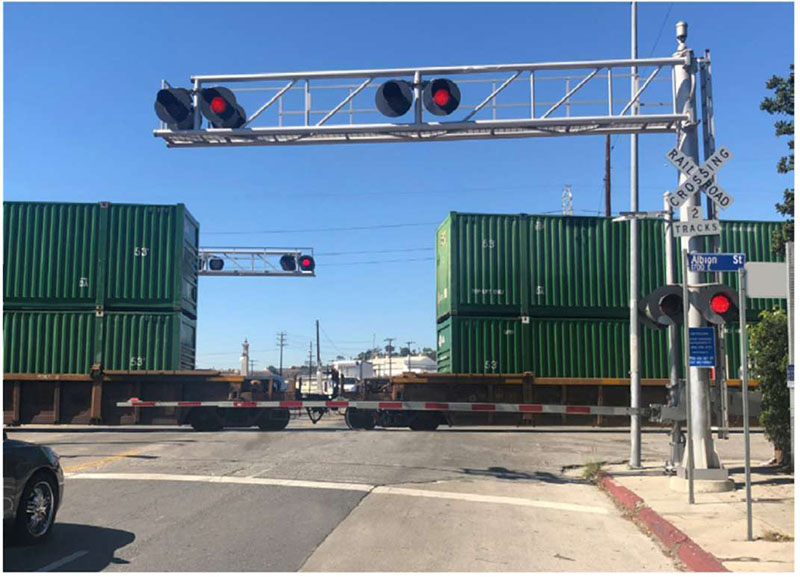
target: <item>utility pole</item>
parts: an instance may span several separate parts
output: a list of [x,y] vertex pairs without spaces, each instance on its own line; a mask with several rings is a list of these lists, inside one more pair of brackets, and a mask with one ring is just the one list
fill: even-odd
[[390,379],[392,375],[392,341],[396,340],[396,338],[387,338],[383,340],[388,343],[387,349],[389,356],[389,366],[388,375]]
[[[693,481],[713,484],[721,483],[718,489],[730,488],[727,471],[720,463],[711,433],[709,405],[709,368],[686,367],[688,397],[687,401],[691,410],[691,434],[687,440],[687,448],[690,443],[694,464]],[[688,24],[681,21],[675,26],[678,46],[675,56],[687,58],[689,64],[675,67],[676,110],[688,115],[691,120],[682,124],[678,131],[678,150],[685,156],[699,164],[699,145],[697,127],[696,92],[694,72],[697,64],[692,51],[687,47]],[[688,222],[693,210],[702,205],[699,190],[680,209],[680,221]],[[681,238],[682,250],[688,253],[703,252],[703,236],[693,236]],[[703,273],[688,271],[687,263],[682,257],[681,266],[691,292],[695,292],[694,287],[704,281]],[[705,324],[701,313],[690,298],[688,304],[688,326],[695,328]],[[690,450],[685,450],[680,469],[676,472],[680,481],[689,478],[688,465]],[[679,185],[688,179],[681,171],[679,178]]]
[[313,342],[309,340],[309,351],[308,362],[309,362],[308,369],[308,380],[307,378],[308,386],[308,392],[311,392],[312,373],[313,359]]
[[[631,382],[630,386],[631,408],[640,409],[640,369],[638,301],[639,291],[639,266],[638,219],[630,219],[630,292],[629,297],[630,333],[630,360]],[[638,212],[638,135],[634,133],[630,137],[630,211]],[[629,464],[631,468],[641,468],[641,416],[637,414],[631,416],[631,450]],[[638,51],[637,40],[637,9],[636,2],[631,2],[631,58],[636,60]],[[631,69],[631,100],[635,100],[638,89],[638,68],[634,65]],[[638,99],[629,110],[632,116],[638,115],[639,111]]]
[[409,372],[413,372],[411,366],[411,345],[416,343],[413,341],[407,341],[408,354],[407,367]]
[[280,348],[279,367],[279,374],[282,378],[283,354],[284,346],[286,346],[286,339],[287,333],[282,331],[278,333],[278,343],[277,343]]
[[321,376],[321,361],[320,348],[319,325],[319,320],[316,320],[316,336],[317,358],[317,386],[319,391],[322,392]]

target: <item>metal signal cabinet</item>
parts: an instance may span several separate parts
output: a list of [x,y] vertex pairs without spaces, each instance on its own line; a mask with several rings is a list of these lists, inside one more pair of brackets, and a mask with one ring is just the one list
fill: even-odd
[[[565,216],[468,214],[451,212],[436,232],[436,282],[437,322],[458,315],[598,318],[628,318],[629,264],[629,224],[605,218]],[[770,250],[772,236],[783,224],[776,222],[722,221],[721,252],[746,252],[750,261],[780,261],[784,258]],[[657,219],[640,220],[640,299],[665,282],[664,221]],[[750,299],[748,303],[749,319],[756,320],[759,311],[786,304],[781,299]],[[722,281],[736,288],[735,276],[725,274]],[[675,249],[676,267],[680,283],[679,250]]]
[[6,310],[128,310],[183,311],[195,318],[197,313],[197,250],[199,239],[199,226],[184,205],[145,205],[98,203],[4,202],[4,301]]
[[92,311],[20,311],[4,310],[3,317],[3,373],[64,374],[89,374],[95,364],[106,370],[186,370],[194,368],[196,340],[196,320],[180,312],[106,312],[101,315]]

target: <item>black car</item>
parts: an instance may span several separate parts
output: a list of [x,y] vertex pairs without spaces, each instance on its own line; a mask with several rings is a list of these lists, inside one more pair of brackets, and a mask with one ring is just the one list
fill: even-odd
[[56,514],[63,497],[64,476],[59,461],[59,456],[48,447],[22,441],[9,439],[4,431],[3,436],[4,510],[4,529],[20,542],[27,544],[34,544],[46,538],[52,529]]

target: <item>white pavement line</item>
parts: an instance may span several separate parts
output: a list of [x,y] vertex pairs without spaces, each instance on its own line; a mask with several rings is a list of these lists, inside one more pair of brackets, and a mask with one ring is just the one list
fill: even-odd
[[264,478],[227,476],[180,475],[176,474],[159,474],[107,473],[79,473],[74,475],[67,475],[71,479],[87,479],[161,481],[199,482],[212,483],[281,486],[366,492],[370,492],[375,486],[366,484],[330,482]]
[[433,491],[395,487],[380,486],[373,489],[372,494],[398,495],[429,498],[447,499],[477,502],[503,504],[550,509],[585,513],[608,514],[607,508],[589,506],[511,497],[466,493]]
[[73,479],[171,481],[278,486],[354,491],[376,494],[457,500],[523,506],[584,513],[605,514],[609,512],[607,508],[521,498],[468,493],[433,491],[399,487],[377,486],[366,484],[296,480],[250,477],[164,474],[109,473],[77,473],[66,477]]
[[58,568],[87,554],[89,551],[84,550],[80,551],[77,551],[68,556],[63,558],[43,567],[36,570],[36,572],[44,572],[51,571]]

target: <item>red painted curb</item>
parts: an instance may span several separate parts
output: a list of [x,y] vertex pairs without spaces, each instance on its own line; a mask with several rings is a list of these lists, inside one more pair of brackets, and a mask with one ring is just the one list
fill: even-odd
[[631,513],[646,526],[661,543],[676,554],[678,558],[690,571],[699,572],[730,572],[718,559],[691,540],[687,535],[646,505],[642,498],[628,489],[614,482],[612,476],[607,473],[602,472],[599,483],[620,506]]

